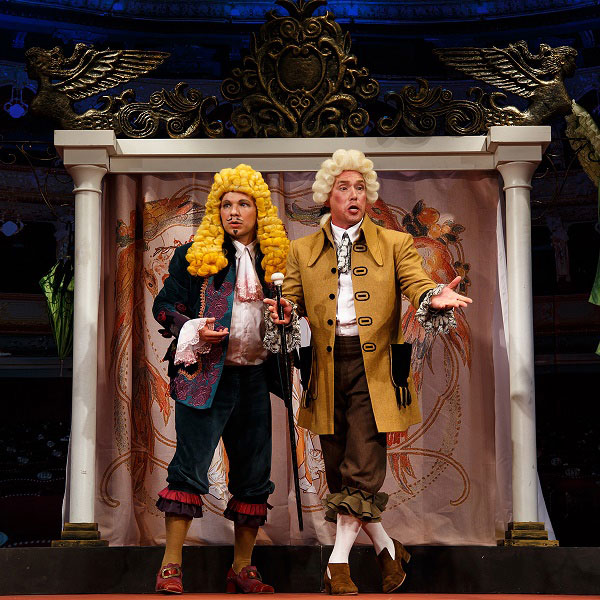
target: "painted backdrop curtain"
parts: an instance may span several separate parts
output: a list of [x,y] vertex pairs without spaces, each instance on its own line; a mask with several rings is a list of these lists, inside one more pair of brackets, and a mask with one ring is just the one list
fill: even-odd
[[[383,226],[412,233],[429,275],[436,281],[449,282],[458,274],[464,277],[464,291],[475,300],[467,313],[457,311],[458,329],[447,336],[430,336],[414,321],[414,309],[406,303],[403,321],[406,339],[414,343],[413,366],[423,406],[423,422],[407,431],[388,435],[388,473],[383,490],[391,496],[383,523],[391,534],[407,544],[494,544],[510,515],[510,443],[506,349],[500,290],[504,266],[497,253],[502,228],[498,217],[498,185],[496,172],[381,172],[380,200],[368,210],[373,219]],[[150,308],[163,283],[174,248],[190,241],[202,217],[212,173],[151,176],[111,175],[106,184],[103,218],[103,268],[100,330],[97,451],[97,484],[96,519],[104,537],[113,545],[150,545],[164,543],[164,517],[154,506],[158,491],[165,486],[166,468],[174,450],[174,405],[168,394],[166,364],[161,361],[169,342],[160,336]],[[273,396],[273,480],[276,486],[267,523],[260,534],[259,543],[288,544],[333,543],[334,526],[324,521],[321,502],[327,491],[318,437],[303,429],[296,429],[305,529],[301,534],[297,529],[284,408]],[[265,176],[291,239],[316,231],[319,211],[313,204],[310,187],[315,173],[269,173]],[[219,445],[210,470],[211,492],[205,498],[205,517],[193,522],[189,542],[201,544],[230,544],[233,524],[221,516],[227,501],[227,456]],[[296,406],[300,386],[296,378],[294,391]]]

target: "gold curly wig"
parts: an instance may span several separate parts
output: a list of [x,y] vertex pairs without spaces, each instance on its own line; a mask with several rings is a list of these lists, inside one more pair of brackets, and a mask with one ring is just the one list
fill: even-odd
[[277,214],[277,208],[272,204],[270,191],[261,174],[244,163],[233,168],[226,168],[215,174],[213,183],[205,205],[205,214],[186,256],[189,265],[187,269],[190,274],[203,277],[215,274],[227,266],[228,262],[223,252],[224,232],[220,216],[220,206],[222,195],[233,191],[246,194],[253,198],[257,209],[257,238],[264,257],[261,264],[265,272],[265,280],[270,283],[272,274],[278,272],[285,273],[286,260],[289,244],[283,225]]

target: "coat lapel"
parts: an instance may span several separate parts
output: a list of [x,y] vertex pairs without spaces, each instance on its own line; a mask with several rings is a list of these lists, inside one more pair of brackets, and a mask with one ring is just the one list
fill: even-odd
[[364,241],[375,262],[381,267],[383,264],[383,258],[380,250],[377,227],[372,221],[366,213],[361,227],[364,237]]
[[328,220],[321,228],[321,236],[317,236],[309,258],[308,265],[309,267],[313,266],[321,255],[328,247],[328,246],[335,247],[331,231],[330,220]]

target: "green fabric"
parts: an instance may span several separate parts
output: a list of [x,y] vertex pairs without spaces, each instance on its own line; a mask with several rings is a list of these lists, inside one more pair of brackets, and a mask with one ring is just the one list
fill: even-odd
[[[594,121],[591,115],[574,101],[572,101],[572,114],[566,116],[567,126],[566,133],[571,145],[575,151],[580,164],[593,183],[598,187],[598,233],[600,233],[600,137],[600,130]],[[600,257],[599,255],[595,280],[590,295],[589,302],[600,306]],[[600,344],[595,352],[600,356]]]
[[[599,254],[596,274],[594,283],[592,287],[591,293],[589,298],[589,302],[600,306],[600,254]],[[600,233],[600,184],[598,187],[598,221],[597,225],[598,233]],[[596,350],[596,354],[600,356],[600,343]]]
[[337,522],[337,514],[349,514],[365,522],[381,522],[381,514],[385,509],[388,499],[388,495],[382,492],[373,494],[365,491],[350,487],[344,486],[340,492],[330,494],[325,498],[324,503],[326,509],[325,520],[332,522]]
[[50,320],[57,348],[59,358],[63,360],[72,353],[73,341],[73,304],[74,278],[73,267],[71,259],[61,260],[56,263],[45,276],[41,278],[39,282],[43,292],[46,297]]
[[[589,302],[600,306],[600,254],[599,257],[595,280],[590,295]],[[598,230],[598,233],[600,233],[600,184],[598,190],[598,222],[597,226]]]

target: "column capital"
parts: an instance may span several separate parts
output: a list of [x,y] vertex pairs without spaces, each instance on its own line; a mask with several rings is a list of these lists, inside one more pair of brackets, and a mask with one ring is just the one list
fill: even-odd
[[58,153],[61,157],[65,166],[70,173],[72,166],[84,165],[102,167],[107,171],[110,166],[110,157],[116,155],[118,151],[118,143],[114,130],[54,130],[54,144]]
[[102,179],[108,171],[106,167],[95,165],[83,164],[85,165],[73,165],[66,167],[74,182],[75,186],[73,191],[76,195],[81,192],[91,192],[102,193]]
[[538,162],[520,161],[514,161],[512,162],[507,162],[497,165],[497,170],[501,173],[504,183],[503,189],[506,190],[513,188],[525,188],[529,190],[532,188],[531,181],[533,174],[537,168]]

